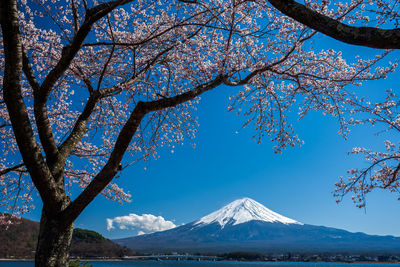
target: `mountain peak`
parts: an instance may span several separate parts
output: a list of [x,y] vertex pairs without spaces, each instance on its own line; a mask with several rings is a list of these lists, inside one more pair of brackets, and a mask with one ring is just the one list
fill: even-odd
[[295,224],[303,224],[301,223],[281,215],[272,211],[256,201],[249,198],[242,198],[234,201],[225,206],[218,210],[202,218],[195,222],[195,224],[209,224],[217,222],[223,227],[227,224],[237,225],[243,223],[254,220],[268,222],[272,223]]

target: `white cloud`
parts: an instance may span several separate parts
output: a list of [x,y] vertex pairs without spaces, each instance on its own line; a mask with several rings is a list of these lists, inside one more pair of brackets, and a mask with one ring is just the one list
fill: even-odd
[[161,216],[157,216],[150,214],[146,214],[138,215],[132,213],[126,216],[122,216],[111,219],[110,218],[106,219],[107,226],[107,230],[118,228],[123,230],[132,229],[138,230],[138,235],[142,234],[149,233],[171,229],[177,226],[171,221],[167,221]]

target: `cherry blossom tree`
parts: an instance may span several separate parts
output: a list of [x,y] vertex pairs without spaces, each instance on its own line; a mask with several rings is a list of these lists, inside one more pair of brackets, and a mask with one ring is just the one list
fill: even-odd
[[[351,88],[365,81],[384,78],[395,69],[396,65],[382,61],[391,51],[377,51],[369,58],[346,62],[341,52],[332,49],[314,50],[311,42],[315,37],[315,31],[281,14],[272,1],[232,0],[179,0],[139,1],[125,0],[104,1],[78,0],[3,0],[0,4],[1,41],[0,76],[2,86],[0,97],[0,145],[3,156],[0,160],[0,206],[5,213],[18,215],[32,208],[31,200],[37,193],[43,203],[35,262],[37,266],[66,266],[74,221],[99,193],[118,202],[129,201],[130,195],[112,181],[123,169],[139,161],[157,156],[157,151],[163,147],[173,147],[195,136],[197,124],[193,112],[203,93],[225,87],[233,92],[228,109],[244,116],[243,126],[254,126],[257,143],[265,136],[276,142],[275,151],[280,152],[287,146],[294,146],[302,143],[287,118],[290,111],[297,112],[299,120],[311,110],[318,110],[338,118],[341,134],[347,135],[349,124],[353,123],[351,112],[363,112],[373,108],[361,104]],[[358,14],[366,12],[363,1],[352,1],[331,7],[327,1],[313,2],[312,8],[337,21],[368,20]],[[79,194],[70,194],[76,186],[82,189]],[[7,223],[9,216],[2,216],[1,223]],[[379,5],[374,5],[375,11],[384,10]],[[386,112],[387,103],[378,106]]]

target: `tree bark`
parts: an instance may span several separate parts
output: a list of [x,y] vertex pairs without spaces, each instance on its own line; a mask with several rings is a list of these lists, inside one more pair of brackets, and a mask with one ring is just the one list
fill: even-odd
[[65,225],[64,222],[60,221],[60,216],[54,215],[47,215],[43,208],[40,224],[40,229],[36,251],[35,256],[35,266],[39,267],[63,267],[68,265],[69,251],[72,237],[73,229],[73,223],[71,224]]

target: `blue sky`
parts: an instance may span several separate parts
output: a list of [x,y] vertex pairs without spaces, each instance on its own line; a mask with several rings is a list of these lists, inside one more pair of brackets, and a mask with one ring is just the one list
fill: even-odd
[[[249,197],[285,216],[309,224],[329,226],[356,232],[361,231],[369,234],[392,235],[400,236],[400,204],[395,195],[384,191],[376,191],[367,196],[367,209],[357,209],[348,196],[338,205],[332,194],[335,182],[351,168],[366,166],[361,157],[346,154],[355,146],[364,146],[372,148],[383,149],[383,141],[387,136],[374,136],[378,130],[365,127],[353,128],[347,141],[337,134],[338,124],[334,118],[315,112],[310,114],[300,122],[293,121],[296,131],[305,143],[302,147],[289,148],[281,154],[275,154],[271,148],[275,145],[265,138],[261,144],[257,144],[250,138],[254,133],[251,128],[241,129],[243,118],[227,112],[228,98],[232,88],[221,87],[202,96],[198,110],[199,126],[194,148],[188,144],[176,148],[173,154],[167,148],[160,151],[160,159],[137,164],[124,171],[117,183],[132,194],[132,202],[122,205],[107,200],[103,197],[97,197],[77,220],[75,226],[95,230],[109,238],[117,238],[136,235],[137,230],[106,230],[106,219],[131,213],[161,216],[177,225],[193,221],[238,198]],[[368,82],[358,89],[361,93],[381,97],[387,88],[395,89],[399,81],[398,74],[396,73],[384,81]],[[352,57],[357,53],[362,56],[373,55],[377,50],[344,45],[326,38],[319,38],[318,46],[343,50],[345,55]],[[37,209],[25,217],[36,220],[40,220],[40,204]]]

